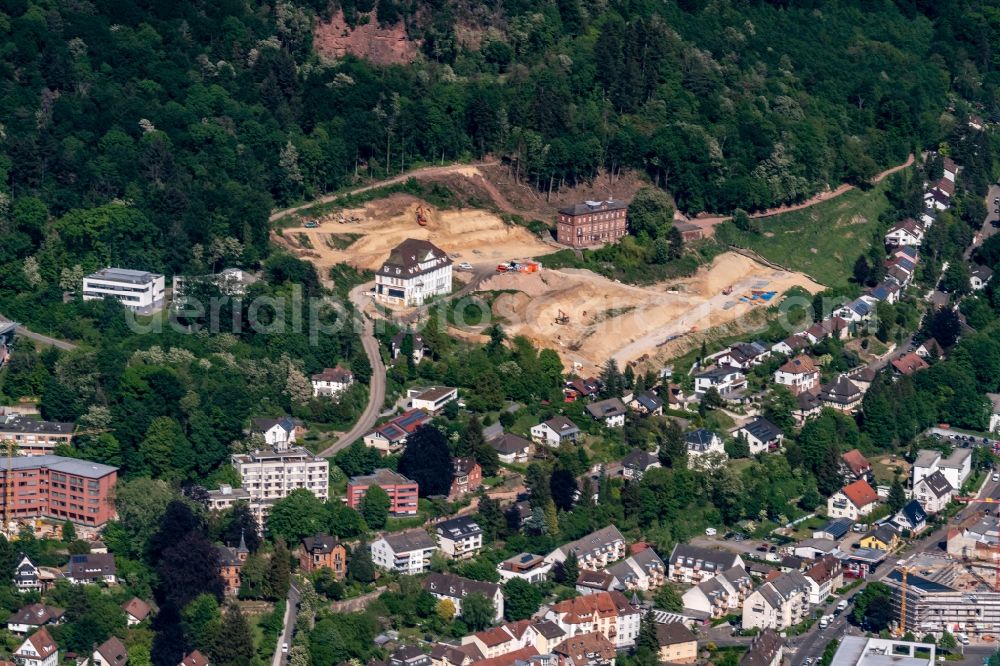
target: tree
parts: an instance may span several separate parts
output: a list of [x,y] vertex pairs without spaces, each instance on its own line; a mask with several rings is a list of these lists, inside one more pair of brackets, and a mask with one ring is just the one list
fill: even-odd
[[222,666],[243,666],[252,662],[255,656],[254,642],[250,627],[239,608],[236,604],[230,604],[227,608],[213,647],[211,651],[212,663]]
[[511,578],[504,586],[504,611],[507,619],[513,621],[528,619],[538,610],[543,600],[543,596],[538,587],[520,578]]
[[115,552],[137,559],[145,556],[151,538],[156,531],[168,505],[176,495],[165,481],[145,478],[139,478],[131,480],[119,481],[114,490],[114,502],[119,520],[110,526],[104,537]]
[[601,386],[600,394],[602,398],[620,397],[624,392],[624,379],[615,359],[610,357],[604,364],[599,375],[599,379]]
[[958,644],[954,635],[948,631],[944,631],[941,636],[938,642],[938,647],[945,652],[952,652],[958,648]]
[[267,572],[267,582],[271,597],[276,600],[283,599],[287,596],[290,584],[291,566],[291,554],[284,540],[279,538],[276,541]]
[[494,603],[482,593],[475,592],[465,596],[462,600],[461,617],[470,630],[475,631],[480,631],[492,625],[496,616],[496,609]]
[[218,554],[215,548],[204,535],[196,531],[192,531],[163,551],[157,569],[160,584],[157,589],[157,595],[162,604],[170,604],[177,608],[182,608],[199,595],[207,593],[221,601],[223,592],[223,582],[219,575]]
[[855,263],[853,269],[853,276],[855,284],[863,285],[867,285],[870,277],[871,271],[866,255],[862,254],[858,258]]
[[699,404],[699,411],[706,410],[711,410],[718,409],[725,406],[725,401],[722,397],[717,388],[713,386],[708,388],[708,389],[703,396]]
[[388,519],[391,500],[387,492],[378,485],[373,485],[368,487],[360,504],[360,512],[366,523],[370,527],[374,529],[380,529],[384,528]]
[[658,449],[658,458],[661,465],[665,468],[687,468],[687,447],[684,436],[683,430],[678,422],[672,419],[667,419],[660,422],[655,434],[655,439]]
[[683,601],[680,592],[672,585],[668,583],[660,587],[654,594],[653,598],[655,606],[669,612],[681,612],[683,609]]
[[71,521],[67,520],[62,524],[61,536],[63,543],[69,543],[77,539],[75,525]]
[[795,396],[783,385],[775,384],[764,400],[763,405],[763,417],[785,432],[789,432],[796,424],[793,413],[797,406]]
[[949,266],[942,277],[940,285],[941,290],[952,294],[954,298],[959,298],[971,291],[971,272],[969,266],[963,261],[953,261]]
[[454,454],[460,457],[472,457],[481,465],[483,476],[494,476],[499,469],[499,458],[496,450],[486,442],[483,432],[482,424],[477,415],[473,414],[469,419],[461,435]]
[[242,539],[251,553],[256,552],[260,546],[261,540],[259,535],[257,521],[246,502],[237,502],[229,513],[227,521],[219,536],[223,543],[230,544],[238,544]]
[[574,552],[570,552],[563,561],[557,565],[555,572],[556,581],[565,585],[574,586],[579,575],[579,570],[578,557]]
[[456,611],[454,603],[450,599],[444,598],[446,599],[440,599],[437,604],[435,610],[438,617],[445,623],[450,623],[454,618]]
[[904,487],[900,481],[899,477],[895,477],[891,485],[890,492],[887,501],[888,508],[893,515],[903,508],[907,501]]
[[217,599],[211,594],[200,594],[184,607],[182,613],[184,634],[190,644],[207,653],[214,644],[222,623],[222,617]]
[[857,596],[854,609],[851,616],[855,622],[873,632],[879,632],[887,628],[892,620],[891,600],[893,591],[886,584],[879,582],[873,582],[866,586]]
[[672,225],[674,210],[669,196],[660,188],[646,186],[637,191],[629,206],[628,213],[629,229],[631,233],[637,236],[644,234],[651,239],[656,239],[667,234]]
[[572,509],[578,489],[577,482],[572,473],[568,470],[559,468],[553,471],[549,483],[552,499],[556,507],[564,511],[568,511]]
[[290,543],[299,543],[302,538],[316,534],[324,529],[324,519],[325,510],[322,502],[307,489],[301,488],[293,491],[283,498],[275,503],[268,516],[267,523],[268,532],[275,538],[281,538]]
[[371,553],[367,544],[361,542],[352,552],[348,559],[347,574],[355,581],[366,584],[373,582],[375,579],[375,569],[371,557]]
[[951,308],[943,307],[935,311],[932,316],[925,318],[926,337],[933,337],[940,345],[946,349],[954,345],[961,333],[961,322],[958,316]]
[[639,633],[636,642],[636,662],[645,666],[658,666],[659,662],[659,651],[660,647],[657,631],[657,623],[652,609],[648,609],[641,621]]
[[[155,418],[150,425],[146,432],[145,437],[139,446],[139,451],[145,463],[148,474],[155,478],[173,477],[179,475],[183,477],[190,467],[186,458],[190,448],[180,424],[174,418],[164,416]],[[181,465],[180,469],[175,468],[175,462]]]
[[485,495],[479,498],[477,521],[486,536],[488,540],[495,540],[502,534],[506,525],[506,521],[501,507],[498,501]]
[[453,477],[453,466],[451,456],[445,436],[433,426],[426,425],[421,427],[408,438],[407,445],[399,461],[399,472],[418,483],[421,497],[436,495],[447,495],[450,489]]

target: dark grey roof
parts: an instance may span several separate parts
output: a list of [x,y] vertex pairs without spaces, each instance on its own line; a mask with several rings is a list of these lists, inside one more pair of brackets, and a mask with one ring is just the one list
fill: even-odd
[[118,468],[102,464],[74,458],[52,455],[42,455],[40,456],[15,456],[6,464],[14,471],[37,468],[44,468],[67,474],[93,479],[99,479],[113,472],[117,472]]
[[689,449],[701,451],[707,450],[718,435],[708,429],[700,428],[688,434],[684,438]]
[[954,491],[955,490],[951,484],[939,469],[923,478],[922,480],[936,497],[940,498]]
[[736,565],[738,556],[732,552],[715,549],[703,548],[686,544],[676,544],[670,556],[669,561],[671,565],[676,567],[693,568],[697,566],[706,571],[721,572]]
[[625,201],[620,200],[611,199],[603,201],[588,201],[569,207],[560,208],[558,212],[562,214],[571,215],[581,215],[596,212],[603,212],[623,209],[628,207]]
[[759,417],[744,425],[742,429],[746,431],[755,438],[764,442],[769,442],[777,439],[783,435],[782,431],[772,423],[763,417]]
[[481,529],[477,522],[468,516],[461,516],[437,524],[436,527],[438,534],[451,540],[467,538],[482,533]]
[[78,580],[96,579],[116,574],[116,567],[113,555],[109,554],[92,554],[71,555],[68,569],[69,577]]
[[911,500],[898,512],[912,525],[914,526],[926,521],[927,515],[923,508],[917,500]]
[[558,549],[567,554],[574,552],[579,557],[588,555],[605,549],[610,545],[620,541],[624,543],[624,537],[615,525],[610,525],[591,533],[575,541],[565,544]]
[[335,537],[325,534],[317,534],[311,537],[307,537],[302,540],[303,547],[307,553],[322,553],[320,554],[330,553],[339,543]]
[[0,417],[0,432],[35,434],[73,434],[74,423],[56,422],[39,420],[27,418],[17,415],[11,415],[5,419]]
[[418,550],[435,548],[435,542],[427,532],[419,528],[393,533],[383,535],[383,539],[387,542],[395,553],[408,552]]
[[990,279],[993,274],[993,270],[989,267],[985,265],[978,265],[971,270],[971,275],[979,278],[985,281]]
[[627,468],[644,471],[658,462],[657,456],[649,452],[637,448],[634,449],[622,459],[622,465]]
[[[378,275],[407,278],[421,275],[451,264],[451,260],[445,252],[429,241],[417,239],[406,239],[392,250],[388,258],[377,272]],[[429,264],[422,268],[421,264]]]
[[650,391],[646,391],[635,396],[635,400],[647,410],[652,412],[662,407],[663,402],[659,397]]
[[656,630],[658,642],[661,647],[666,646],[697,641],[697,637],[680,622],[669,622],[671,623],[656,624]]
[[489,443],[499,454],[506,455],[514,455],[530,449],[531,444],[528,440],[510,433],[505,433],[499,437],[489,441]]
[[839,518],[827,522],[819,531],[829,534],[834,540],[838,540],[848,533],[853,523],[853,521],[847,518]]
[[144,284],[163,276],[146,271],[108,267],[91,274],[86,277],[89,279],[96,279],[113,281],[134,284]]
[[820,399],[823,401],[846,405],[857,400],[862,394],[861,390],[845,376],[841,375],[836,380],[821,387],[820,392]]
[[784,644],[784,640],[774,631],[770,629],[766,629],[760,634],[754,638],[749,649],[740,659],[739,666],[769,666],[774,661],[776,656],[782,648]]
[[470,594],[479,593],[490,599],[494,598],[496,594],[501,588],[497,584],[474,580],[450,574],[432,573],[424,581],[424,588],[433,594],[461,599]]

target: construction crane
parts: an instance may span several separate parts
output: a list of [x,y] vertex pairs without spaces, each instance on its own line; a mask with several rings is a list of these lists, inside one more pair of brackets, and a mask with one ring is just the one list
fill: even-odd
[[900,620],[897,626],[893,632],[894,637],[899,638],[905,634],[906,630],[906,625],[907,611],[906,607],[907,595],[907,583],[910,567],[902,566],[897,568],[901,575],[901,586],[900,591],[901,595],[900,608]]

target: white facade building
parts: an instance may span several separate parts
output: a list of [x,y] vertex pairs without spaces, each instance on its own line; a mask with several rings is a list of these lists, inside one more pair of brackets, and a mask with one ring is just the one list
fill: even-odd
[[467,516],[461,516],[437,524],[435,528],[440,549],[444,554],[453,559],[467,559],[473,557],[482,549],[483,541],[483,533],[479,525],[471,518]]
[[112,298],[121,302],[123,306],[133,311],[145,314],[159,310],[163,306],[165,287],[165,280],[163,275],[142,271],[108,267],[83,278],[82,295],[84,301]]
[[431,297],[450,293],[452,289],[452,261],[444,251],[428,241],[415,239],[407,239],[394,248],[386,261],[376,274],[375,298],[380,302],[391,305],[406,306],[419,306]]
[[221,509],[249,496],[249,505],[259,524],[263,526],[272,505],[297,489],[305,489],[322,501],[329,499],[329,463],[327,459],[316,456],[303,447],[279,447],[269,450],[259,450],[244,454],[236,454],[231,457],[232,464],[241,477],[241,489],[209,491],[209,503]]
[[431,557],[438,547],[435,541],[427,532],[419,528],[384,535],[371,543],[370,549],[374,565],[386,570],[394,570],[403,574],[412,575],[423,573],[428,569]]

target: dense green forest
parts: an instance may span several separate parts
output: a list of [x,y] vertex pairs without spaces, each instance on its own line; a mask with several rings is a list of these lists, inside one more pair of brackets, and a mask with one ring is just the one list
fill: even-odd
[[[259,262],[267,253],[267,215],[273,204],[295,201],[344,185],[353,177],[391,174],[417,161],[465,159],[489,154],[504,158],[515,175],[542,189],[590,178],[600,169],[639,168],[670,191],[683,211],[753,209],[802,198],[828,183],[864,180],[880,167],[902,161],[911,149],[936,143],[977,104],[986,116],[995,108],[994,44],[1000,43],[1000,14],[991,2],[643,2],[590,3],[574,1],[484,3],[379,1],[379,21],[403,21],[424,51],[413,66],[378,68],[352,58],[326,62],[312,52],[312,26],[337,6],[314,0],[306,3],[77,1],[0,1],[0,41],[4,54],[0,82],[0,229],[0,290],[55,300],[78,273],[107,263],[171,272]],[[343,3],[350,20],[367,20],[372,1]]]

